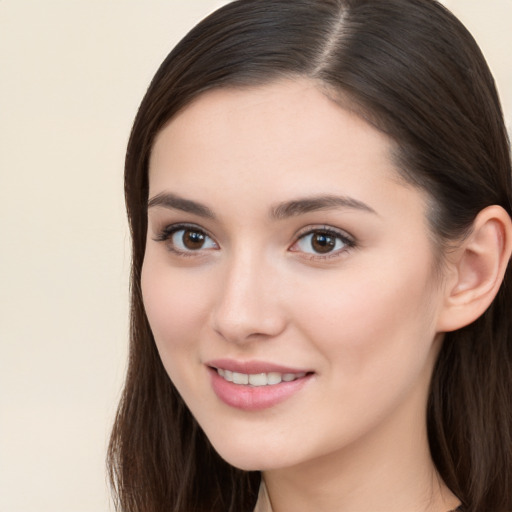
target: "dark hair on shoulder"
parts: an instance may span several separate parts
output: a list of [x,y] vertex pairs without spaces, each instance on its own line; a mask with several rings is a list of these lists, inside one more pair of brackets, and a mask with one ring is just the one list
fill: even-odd
[[[431,230],[439,248],[465,234],[480,210],[492,204],[501,205],[510,215],[512,198],[510,148],[494,80],[478,47],[471,35],[449,11],[434,0],[239,0],[222,7],[193,28],[165,59],[150,85],[136,117],[127,150],[125,173],[125,195],[133,243],[131,287],[131,335],[128,372],[109,447],[109,470],[120,512],[248,512],[254,508],[261,475],[232,468],[217,455],[174,387],[161,364],[143,307],[140,282],[147,230],[148,162],[155,137],[174,116],[202,92],[215,88],[253,86],[284,78],[305,77],[314,80],[346,108],[351,108],[389,136],[396,143],[395,161],[402,178],[428,192]],[[512,510],[512,279],[510,269],[494,303],[475,323],[446,335],[432,378],[427,417],[431,454],[441,477],[461,501],[466,512],[504,512]]]

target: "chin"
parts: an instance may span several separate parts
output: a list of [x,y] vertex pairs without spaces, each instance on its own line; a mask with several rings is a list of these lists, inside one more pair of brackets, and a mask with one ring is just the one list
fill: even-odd
[[[248,471],[265,471],[292,464],[292,462],[282,458],[276,450],[250,440],[246,443],[241,443],[231,439],[229,443],[221,442],[211,442],[214,448],[221,458],[231,465],[241,470]],[[279,465],[276,461],[280,461]]]
[[214,444],[214,448],[223,460],[224,460],[231,465],[241,470],[248,471],[263,471],[271,468],[268,467],[270,462],[268,454],[266,450],[253,448],[252,450],[245,450],[241,448],[237,448],[231,447],[226,449],[222,446],[219,450]]

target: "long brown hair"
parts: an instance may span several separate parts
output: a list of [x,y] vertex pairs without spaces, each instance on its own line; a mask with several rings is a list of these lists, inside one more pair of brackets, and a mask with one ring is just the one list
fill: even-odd
[[[396,165],[403,178],[428,192],[431,199],[430,224],[439,247],[467,232],[478,212],[491,204],[501,205],[510,215],[512,198],[510,148],[493,79],[477,44],[458,20],[435,0],[238,0],[221,8],[192,29],[163,62],[150,85],[136,117],[127,150],[125,174],[125,195],[133,243],[131,294],[131,330],[129,368],[109,446],[109,467],[118,509],[125,512],[203,512],[250,511],[254,507],[260,476],[231,467],[217,455],[174,387],[160,361],[143,307],[140,280],[147,230],[148,162],[155,137],[168,121],[202,92],[213,88],[262,84],[284,77],[307,77],[316,81],[397,142]],[[512,510],[512,277],[508,271],[497,297],[485,314],[470,326],[446,335],[432,378],[427,417],[431,454],[441,477],[462,502],[466,512],[503,512]]]

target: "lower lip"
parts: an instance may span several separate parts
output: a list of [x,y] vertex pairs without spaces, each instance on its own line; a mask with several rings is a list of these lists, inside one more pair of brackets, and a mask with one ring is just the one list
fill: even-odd
[[290,382],[283,382],[273,385],[260,386],[240,385],[227,381],[217,373],[216,369],[210,368],[212,386],[215,393],[220,400],[231,407],[247,411],[256,411],[266,409],[274,406],[288,399],[301,390],[306,383],[310,380],[313,374],[308,374],[303,377]]

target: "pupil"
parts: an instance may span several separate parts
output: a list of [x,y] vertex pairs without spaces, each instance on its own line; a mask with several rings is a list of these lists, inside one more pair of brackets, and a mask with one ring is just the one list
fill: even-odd
[[312,243],[313,248],[316,252],[321,253],[325,253],[329,252],[334,249],[335,245],[335,237],[324,233],[318,233],[313,236]]
[[189,249],[193,250],[195,249],[199,249],[203,246],[205,237],[203,233],[191,231],[186,231],[183,236],[183,242],[185,246]]

